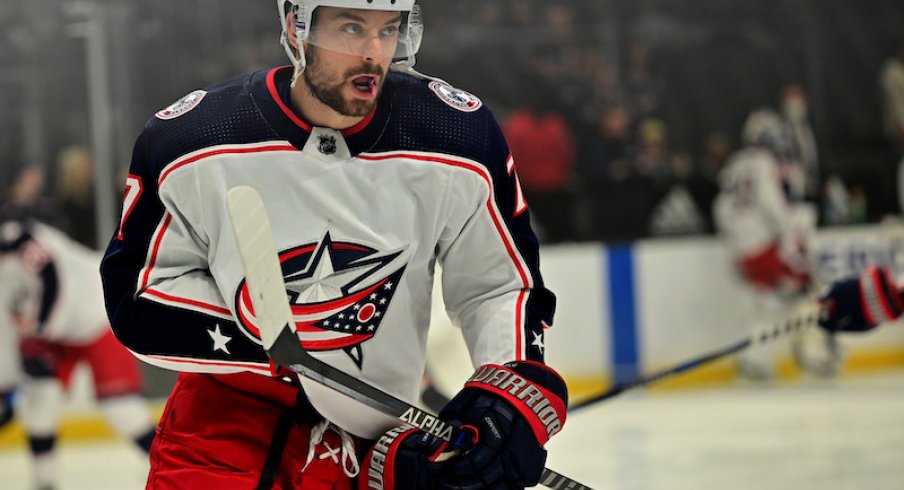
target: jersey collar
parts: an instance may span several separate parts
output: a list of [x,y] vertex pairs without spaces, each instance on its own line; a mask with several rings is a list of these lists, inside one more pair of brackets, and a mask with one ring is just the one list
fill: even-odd
[[[278,135],[300,150],[304,148],[312,133],[317,133],[316,129],[296,115],[289,105],[290,84],[294,68],[288,65],[254,73],[252,77],[251,88],[252,95],[261,114]],[[385,86],[376,107],[368,116],[355,125],[340,131],[346,142],[352,155],[366,151],[375,145],[388,121],[391,104],[390,89],[388,82]]]

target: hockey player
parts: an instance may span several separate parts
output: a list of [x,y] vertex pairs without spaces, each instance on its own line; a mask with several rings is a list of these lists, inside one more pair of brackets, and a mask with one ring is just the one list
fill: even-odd
[[[809,240],[815,229],[815,212],[810,205],[799,202],[803,190],[801,169],[792,159],[793,149],[792,142],[779,115],[770,110],[758,110],[750,115],[743,127],[744,148],[733,155],[720,175],[720,192],[714,204],[714,213],[717,229],[726,244],[751,300],[750,310],[745,316],[753,320],[752,324],[770,323],[784,317],[787,308],[810,288]],[[744,350],[738,358],[739,373],[745,377],[760,380],[770,379],[774,374],[776,349],[772,344]],[[836,361],[829,353],[805,354],[798,348],[798,359],[802,366],[820,376],[834,373]]]
[[[424,26],[415,0],[278,0],[283,44],[293,65],[265,70],[193,92],[156,114],[146,125],[135,146],[120,224],[108,247],[102,267],[107,306],[117,338],[144,361],[181,372],[166,406],[152,451],[148,488],[286,489],[377,488],[520,488],[537,484],[545,461],[544,443],[564,422],[567,400],[565,382],[544,363],[543,324],[550,325],[555,304],[539,273],[537,244],[507,146],[494,118],[478,97],[411,69]],[[443,410],[441,417],[474,428],[474,448],[438,457],[445,445],[430,435],[397,427],[400,422],[307,379],[275,372],[262,346],[226,209],[226,192],[239,184],[259,189],[270,217],[301,344],[317,358],[409,402],[416,401],[424,368],[434,266],[441,263],[446,308],[461,328],[479,374],[496,373],[494,377],[477,376]],[[503,390],[493,384],[503,378],[515,383]],[[530,407],[550,407],[542,420]],[[518,399],[518,385],[535,395]]]
[[33,477],[36,489],[50,489],[57,481],[54,450],[60,406],[76,365],[85,362],[90,369],[99,408],[107,420],[120,434],[133,440],[143,451],[149,451],[154,435],[154,423],[144,400],[140,395],[141,381],[137,361],[112,336],[104,309],[98,267],[101,255],[83,247],[49,226],[21,221],[9,221],[0,225],[0,345],[4,352],[0,355],[0,389],[4,389],[0,421],[6,423],[12,419],[14,406],[11,392],[16,391],[18,415],[28,435],[33,461]]

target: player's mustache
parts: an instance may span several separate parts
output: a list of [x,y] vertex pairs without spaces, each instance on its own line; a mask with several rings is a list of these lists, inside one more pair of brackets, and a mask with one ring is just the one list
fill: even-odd
[[384,73],[382,66],[376,65],[361,65],[346,72],[346,78],[349,78],[362,75],[371,75],[381,77],[383,77]]

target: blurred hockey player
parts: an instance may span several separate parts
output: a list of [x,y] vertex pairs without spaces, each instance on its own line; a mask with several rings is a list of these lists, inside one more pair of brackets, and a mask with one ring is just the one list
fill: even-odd
[[0,422],[6,423],[13,419],[13,409],[27,432],[33,461],[34,488],[43,490],[51,489],[58,483],[54,451],[58,428],[59,411],[74,370],[79,363],[85,363],[90,368],[98,406],[105,418],[118,433],[133,440],[144,451],[149,451],[156,430],[145,400],[140,396],[141,382],[137,361],[113,337],[105,314],[98,268],[101,258],[100,254],[83,247],[53,228],[39,223],[16,220],[0,224],[0,350],[0,387],[3,391],[1,399]]
[[[750,321],[753,326],[780,320],[795,301],[801,299],[811,287],[811,262],[809,251],[816,220],[815,209],[799,200],[803,195],[803,177],[799,167],[793,159],[793,144],[780,116],[773,111],[764,109],[753,112],[743,126],[744,148],[732,155],[720,175],[720,192],[714,204],[714,213],[717,229],[727,247],[751,300],[750,309],[742,321]],[[775,346],[767,344],[746,350],[738,356],[737,365],[742,377],[760,380],[771,379],[774,375],[777,351]],[[831,375],[838,363],[832,351],[816,355],[804,350],[803,339],[795,339],[795,357],[805,369],[819,375]]]
[[[181,372],[161,421],[152,451],[148,488],[286,489],[395,488],[521,488],[538,484],[546,457],[545,443],[564,423],[567,393],[564,381],[544,363],[544,325],[551,325],[555,299],[540,276],[538,246],[510,152],[494,117],[477,96],[412,70],[424,26],[415,0],[278,0],[283,45],[293,64],[246,75],[191,93],[154,115],[136,141],[120,224],[101,264],[107,307],[117,338],[144,361]],[[445,443],[317,383],[273,368],[262,346],[227,210],[226,191],[241,184],[259,189],[271,220],[300,344],[320,360],[413,404],[417,399],[423,372],[435,266],[441,263],[445,306],[465,336],[477,374],[442,410],[442,419],[473,427],[474,447],[464,452],[444,453]],[[494,386],[506,378],[509,390]],[[543,419],[531,408],[543,406]]]

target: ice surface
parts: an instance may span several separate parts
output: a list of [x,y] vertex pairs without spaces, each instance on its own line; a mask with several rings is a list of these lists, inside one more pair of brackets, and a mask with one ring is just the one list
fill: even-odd
[[[598,489],[613,490],[787,490],[894,490],[904,489],[904,370],[859,376],[828,383],[798,381],[769,386],[738,385],[727,387],[677,391],[628,393],[571,415],[563,432],[550,443],[549,467]],[[147,468],[140,453],[126,442],[68,443],[60,447],[61,490],[142,490]],[[28,490],[28,457],[23,449],[0,451],[0,488],[7,490]]]

